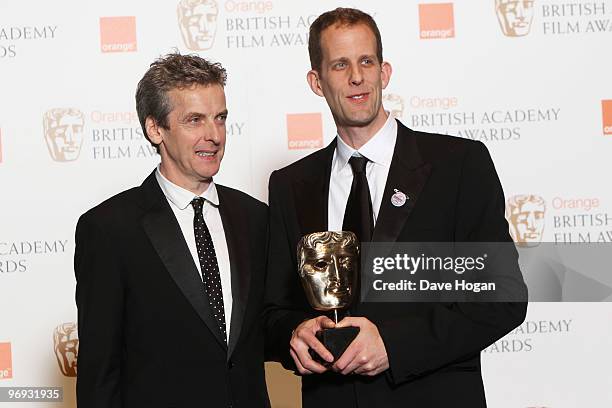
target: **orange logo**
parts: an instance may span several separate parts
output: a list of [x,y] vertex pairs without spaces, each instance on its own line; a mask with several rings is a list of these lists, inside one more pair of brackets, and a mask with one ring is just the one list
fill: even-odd
[[323,147],[323,139],[322,120],[321,113],[303,113],[301,114],[287,114],[287,125],[288,147],[290,150],[299,149],[311,149]]
[[136,27],[136,18],[133,16],[126,16],[124,17],[100,17],[100,29],[101,51],[105,53],[110,52],[132,52],[137,50]]
[[13,378],[12,367],[11,343],[0,343],[0,380],[5,379],[9,379]]
[[453,3],[437,3],[433,4],[419,4],[420,39],[452,38],[455,36],[454,25],[454,18]]
[[603,100],[602,103],[603,130],[604,135],[612,135],[612,100]]
[[54,330],[53,334],[54,346],[54,352],[62,374],[69,377],[76,377],[77,373],[77,362],[79,343],[77,327],[76,323],[70,322],[58,325]]

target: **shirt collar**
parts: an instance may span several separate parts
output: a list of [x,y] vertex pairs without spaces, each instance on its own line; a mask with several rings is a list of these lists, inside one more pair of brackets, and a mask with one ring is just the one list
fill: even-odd
[[[161,172],[159,165],[156,170],[156,178],[166,198],[181,210],[186,209],[197,195],[169,181]],[[212,179],[208,188],[199,196],[215,206],[219,206],[219,201],[216,187]]]
[[386,121],[382,128],[367,142],[357,151],[348,145],[337,135],[337,143],[336,152],[337,161],[341,168],[348,164],[349,159],[356,152],[367,158],[374,163],[389,166],[391,162],[395,146],[397,135],[397,123],[391,114],[387,111],[388,116]]

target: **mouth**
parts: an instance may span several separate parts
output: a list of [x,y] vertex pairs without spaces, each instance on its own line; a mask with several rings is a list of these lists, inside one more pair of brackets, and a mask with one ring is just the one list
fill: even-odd
[[217,155],[217,151],[211,151],[201,150],[197,150],[195,153],[197,157],[207,160],[211,160]]
[[342,296],[350,294],[350,289],[346,288],[331,288],[328,290],[328,294],[335,296]]
[[369,93],[358,93],[360,94],[356,94],[348,96],[347,99],[352,103],[358,104],[365,103],[369,98]]

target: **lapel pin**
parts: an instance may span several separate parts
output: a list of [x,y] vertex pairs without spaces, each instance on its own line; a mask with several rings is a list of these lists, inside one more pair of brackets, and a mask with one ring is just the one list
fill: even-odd
[[391,202],[393,206],[398,207],[400,207],[404,205],[408,199],[408,197],[402,192],[396,189],[394,189],[395,192],[391,198]]

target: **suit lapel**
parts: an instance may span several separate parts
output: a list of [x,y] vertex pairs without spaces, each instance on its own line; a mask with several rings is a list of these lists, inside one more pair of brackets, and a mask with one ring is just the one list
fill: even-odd
[[[422,161],[415,138],[409,129],[398,122],[398,135],[388,176],[372,240],[376,242],[396,242],[400,233],[417,202],[419,196],[431,172],[431,165]],[[393,206],[391,199],[395,193],[404,193],[407,198],[404,205],[399,206]]]
[[243,209],[230,199],[225,188],[217,184],[217,189],[219,197],[219,208],[229,253],[231,274],[232,296],[233,301],[230,332],[228,350],[228,357],[229,359],[237,344],[243,324],[249,291],[251,278],[249,237],[248,230],[248,221],[247,216]]
[[158,184],[154,172],[145,181],[141,187],[145,197],[145,204],[148,208],[141,222],[145,232],[170,275],[189,302],[223,348],[228,347],[211,313],[208,299],[192,256],[186,243],[179,225],[173,213]]
[[300,228],[301,236],[313,232],[326,231],[328,228],[328,202],[329,188],[332,160],[336,145],[335,139],[326,148],[320,151],[320,155],[309,170],[305,172],[305,178],[294,181],[292,185],[296,210]]

